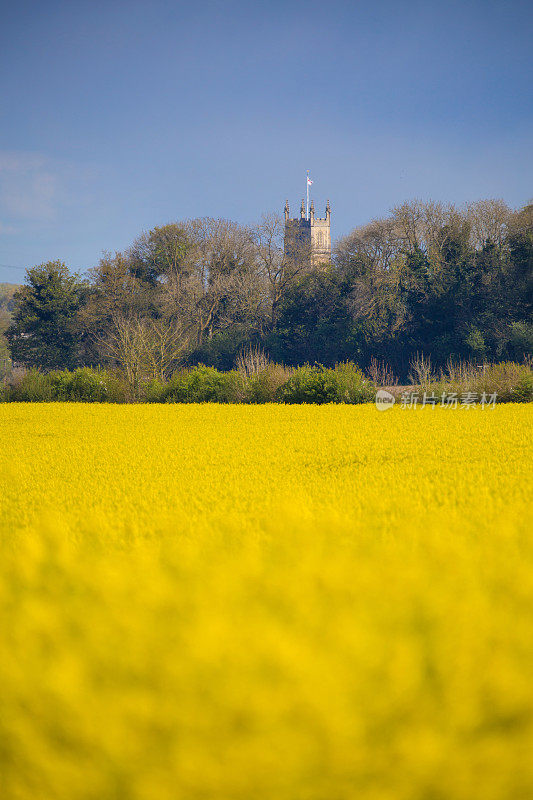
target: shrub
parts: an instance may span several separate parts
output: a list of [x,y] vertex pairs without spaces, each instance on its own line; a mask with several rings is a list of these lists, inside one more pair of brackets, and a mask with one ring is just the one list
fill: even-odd
[[245,384],[241,375],[236,371],[220,372],[216,368],[200,365],[191,369],[180,371],[171,378],[164,394],[164,401],[169,402],[181,402],[192,403],[215,402],[225,403],[232,402],[242,402],[245,398]]
[[471,392],[477,395],[479,400],[484,394],[488,396],[496,394],[496,401],[500,403],[507,402],[528,402],[533,400],[533,371],[528,363],[504,362],[493,364],[477,365],[467,361],[461,361],[455,362],[449,361],[445,372],[441,374],[440,379],[429,386],[421,386],[417,387],[432,392],[439,398],[444,392],[461,394]]
[[515,402],[529,402],[533,401],[533,374],[530,370],[530,374],[525,374],[518,379],[516,386],[514,388]]
[[14,376],[7,388],[6,395],[6,399],[16,402],[46,402],[52,400],[52,389],[50,376],[36,369],[32,369],[28,371]]
[[131,394],[129,386],[124,376],[119,372],[109,372],[102,370],[103,378],[107,391],[106,402],[115,403],[131,402]]
[[54,372],[50,373],[53,395],[55,400],[70,400],[88,402],[101,402],[106,399],[106,390],[103,381],[89,369],[83,368],[71,372],[67,370]]
[[277,394],[280,387],[288,381],[294,370],[277,364],[272,363],[256,374],[248,376],[246,383],[246,398],[248,402],[256,404],[261,403],[275,402],[277,398]]
[[533,372],[527,364],[520,364],[513,362],[504,362],[497,364],[486,365],[480,369],[476,378],[473,391],[480,393],[484,392],[488,394],[497,393],[497,402],[525,402],[533,400]]
[[374,395],[374,386],[356,365],[350,362],[336,365],[335,369],[327,369],[320,365],[312,366],[307,365],[296,369],[289,379],[278,389],[277,396],[281,402],[290,403],[359,403],[371,401]]
[[245,377],[256,376],[262,373],[269,366],[270,362],[266,354],[262,348],[258,346],[249,346],[242,349],[235,362],[235,367],[238,372]]
[[372,381],[367,378],[359,367],[352,362],[346,362],[336,365],[334,372],[337,383],[337,402],[354,404],[368,402],[374,399],[376,387]]
[[164,402],[167,390],[167,385],[159,379],[155,378],[144,384],[141,389],[141,395],[143,400],[150,403]]
[[311,403],[316,404],[331,403],[335,401],[337,394],[337,385],[329,370],[319,365],[315,366],[306,365],[296,369],[290,378],[279,389],[277,394],[282,403]]
[[51,372],[49,376],[51,381],[53,399],[67,401],[92,402],[124,402],[128,399],[126,386],[120,378],[102,369],[93,369],[86,367],[69,372],[68,370]]

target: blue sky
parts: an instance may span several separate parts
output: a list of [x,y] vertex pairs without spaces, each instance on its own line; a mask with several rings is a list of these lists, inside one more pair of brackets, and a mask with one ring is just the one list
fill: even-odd
[[[330,197],[334,238],[386,212],[395,204],[415,196],[459,203],[487,197],[500,197],[516,208],[533,198],[533,4],[527,0],[402,1],[297,2],[126,0],[12,1],[1,4],[0,57],[0,264],[25,267],[58,257],[76,270],[94,266],[104,250],[123,250],[142,230],[174,220],[198,216],[226,217],[248,224],[267,211],[281,211],[287,197],[295,213],[305,189],[305,170],[310,169],[317,212]],[[21,282],[25,272],[0,266],[0,281]]]

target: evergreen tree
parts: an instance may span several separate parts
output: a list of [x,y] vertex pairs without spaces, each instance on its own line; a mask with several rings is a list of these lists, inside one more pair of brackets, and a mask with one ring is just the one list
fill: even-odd
[[82,300],[83,286],[78,277],[71,275],[67,267],[60,261],[44,263],[28,270],[26,276],[27,283],[15,295],[16,304],[11,325],[6,333],[13,361],[28,367],[36,366],[44,369],[69,368],[76,366],[78,362],[77,314]]

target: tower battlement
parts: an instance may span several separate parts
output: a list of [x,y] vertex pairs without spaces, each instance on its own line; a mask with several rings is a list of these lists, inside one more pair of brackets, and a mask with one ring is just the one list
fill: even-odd
[[315,216],[314,204],[311,200],[308,217],[306,213],[305,203],[302,199],[299,218],[291,218],[288,200],[285,205],[285,253],[292,256],[298,249],[310,259],[310,263],[315,266],[321,263],[328,263],[331,259],[331,239],[330,226],[331,212],[329,199],[326,206],[326,216],[322,218]]

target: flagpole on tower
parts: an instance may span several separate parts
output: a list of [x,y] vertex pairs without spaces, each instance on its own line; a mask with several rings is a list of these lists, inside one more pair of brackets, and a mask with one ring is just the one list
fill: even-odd
[[307,170],[306,189],[306,220],[310,219],[309,218],[309,170]]

